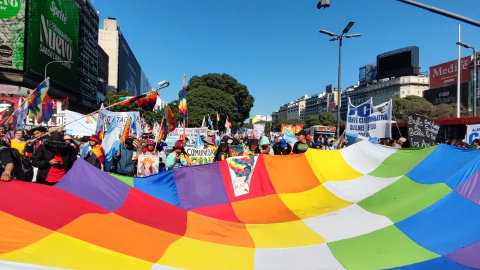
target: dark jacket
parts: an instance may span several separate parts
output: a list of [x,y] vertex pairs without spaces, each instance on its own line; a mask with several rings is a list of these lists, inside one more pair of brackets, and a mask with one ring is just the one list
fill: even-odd
[[286,147],[282,148],[279,141],[273,145],[274,156],[275,155],[289,155],[292,151],[292,146],[288,143],[286,143]]
[[56,150],[60,151],[64,168],[66,173],[72,167],[74,162],[77,158],[78,150],[76,149],[67,142],[63,142],[50,140],[45,140],[39,147],[35,152],[32,157],[32,162],[34,167],[38,167],[37,182],[44,182],[46,178],[51,167],[49,163],[50,160],[54,159],[55,154]]
[[[300,154],[306,152],[306,150],[300,150],[298,149],[298,145],[302,143],[299,141],[297,141],[296,143],[295,141],[292,152],[295,154]],[[313,148],[313,143],[311,141],[307,140],[306,143],[308,147],[309,148]]]
[[114,155],[113,157],[116,163],[116,172],[121,173],[130,173],[135,171],[135,163],[132,159],[134,151],[135,152],[136,152],[136,148],[132,145],[130,149],[123,144],[120,145],[119,153],[120,151],[120,156]]

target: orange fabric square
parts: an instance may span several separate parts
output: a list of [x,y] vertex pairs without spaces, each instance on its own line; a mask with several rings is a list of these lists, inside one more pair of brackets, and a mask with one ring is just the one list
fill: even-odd
[[188,212],[187,219],[187,230],[185,236],[194,239],[209,242],[232,246],[245,247],[255,247],[252,239],[247,229],[245,224],[225,221],[205,216],[192,212]]
[[297,220],[301,219],[293,213],[283,202],[277,194],[267,196],[249,199],[244,201],[232,202],[232,206],[239,220],[246,224],[264,224],[284,222]]
[[2,224],[2,227],[0,231],[0,253],[4,253],[16,250],[32,244],[50,235],[53,231],[37,225],[9,214],[2,211],[0,211],[0,224]]
[[182,237],[178,235],[159,230],[127,219],[113,213],[104,215],[94,214],[87,214],[80,217],[57,231],[72,237],[115,251],[151,262],[157,262],[161,257],[170,244]]
[[304,154],[300,154],[298,155],[280,156],[264,155],[265,166],[273,186],[275,189],[277,194],[288,193],[294,193],[306,191],[316,187],[321,184],[312,170],[308,161]]

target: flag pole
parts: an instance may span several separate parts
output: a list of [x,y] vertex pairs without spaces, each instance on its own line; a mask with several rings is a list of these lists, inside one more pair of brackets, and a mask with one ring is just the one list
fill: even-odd
[[[110,108],[114,106],[122,104],[122,103],[131,100],[129,99],[130,100],[121,101],[117,102],[106,107],[102,109],[97,110],[81,117],[80,117],[57,128],[54,130],[60,130],[67,125],[74,123],[84,118],[92,115],[101,111],[102,110]],[[164,82],[163,87],[160,87],[151,91],[147,92],[141,95],[147,95],[157,91],[161,89],[169,86],[169,82],[165,81]],[[38,138],[41,138],[53,132],[54,131],[50,131]],[[133,97],[132,99],[136,98],[137,97]]]
[[[23,101],[14,111],[7,119],[4,123],[6,123],[7,125],[10,123],[8,123],[13,115],[23,106],[26,101],[27,103],[27,99],[34,93],[37,88],[35,88],[34,91],[31,92]],[[45,81],[49,79],[49,77],[45,79],[39,84],[39,85],[43,84]]]
[[[157,137],[157,139],[155,145],[155,152],[157,148],[158,141],[162,139],[163,134],[159,134],[155,137]],[[163,125],[164,119],[164,118],[163,116],[161,122],[159,132],[160,133],[161,130]]]

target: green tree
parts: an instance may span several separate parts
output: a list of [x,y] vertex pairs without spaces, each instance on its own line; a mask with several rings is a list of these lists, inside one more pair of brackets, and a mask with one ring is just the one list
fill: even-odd
[[320,125],[329,126],[336,126],[337,122],[335,115],[331,112],[323,112],[319,115],[319,119]]
[[315,115],[314,116],[310,116],[305,120],[306,126],[304,127],[309,127],[317,125],[320,125],[319,115]]
[[[221,120],[219,124],[219,129],[224,129],[225,117],[228,115],[234,129],[239,128],[249,116],[250,111],[253,106],[254,99],[250,94],[246,86],[240,83],[234,78],[227,74],[221,74],[211,73],[201,76],[193,76],[189,81],[187,88],[187,104],[189,112],[189,126],[196,124],[200,125],[204,114],[215,115],[217,111],[221,116]],[[181,96],[181,90],[178,95]],[[195,99],[200,98],[199,101]]]
[[425,117],[432,118],[435,116],[435,106],[425,99],[426,98],[415,96],[409,96],[402,98],[398,97],[393,98],[392,102],[393,106],[393,120],[398,121],[407,121],[408,117],[408,113],[414,113]]

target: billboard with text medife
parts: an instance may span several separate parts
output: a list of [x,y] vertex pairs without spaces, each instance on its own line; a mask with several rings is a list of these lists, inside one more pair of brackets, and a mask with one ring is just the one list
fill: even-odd
[[3,1],[0,12],[0,68],[5,68],[23,70],[24,68],[24,47],[25,25],[25,0],[17,0],[13,1]]
[[[73,90],[77,90],[77,62],[78,48],[79,26],[79,9],[73,0],[51,0],[47,1],[30,1],[28,20],[29,21],[27,33],[28,33],[26,71],[30,73],[35,74],[43,78],[45,70],[47,70],[47,77],[50,77],[52,81],[61,85],[66,88]],[[54,63],[48,64],[53,61],[71,61],[74,63]]]
[[[430,67],[430,88],[436,88],[451,85],[457,83],[457,77],[458,69],[457,71],[458,60],[453,60],[453,61]],[[470,76],[471,56],[460,59],[460,82],[466,82],[470,80]]]

